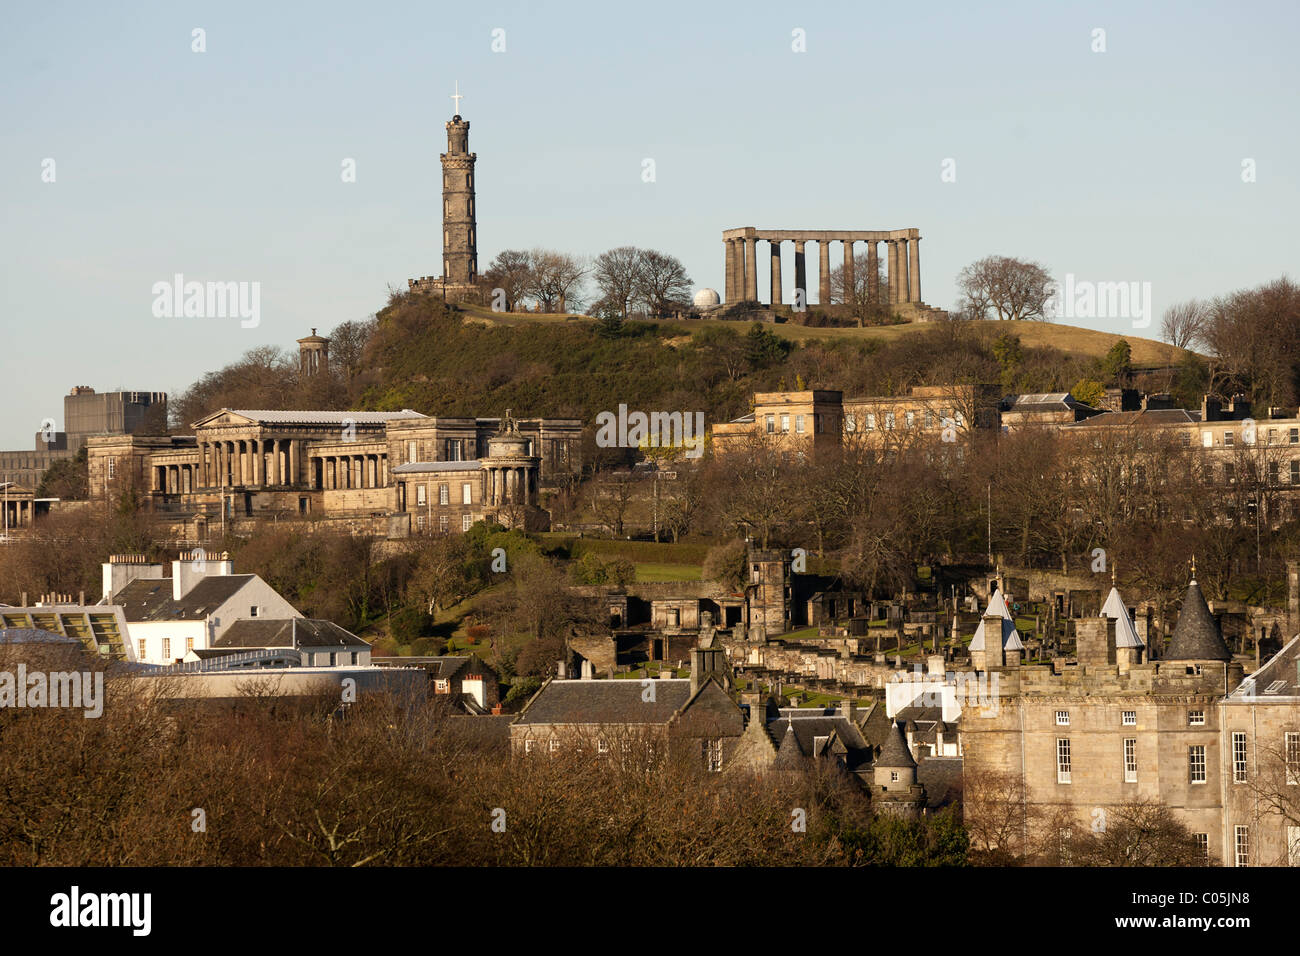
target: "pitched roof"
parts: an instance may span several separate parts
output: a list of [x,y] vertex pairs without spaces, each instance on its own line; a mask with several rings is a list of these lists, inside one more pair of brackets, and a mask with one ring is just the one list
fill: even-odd
[[214,648],[327,647],[370,647],[367,642],[331,621],[315,619],[259,619],[238,619],[213,643]]
[[306,410],[254,410],[230,409],[234,413],[262,423],[277,424],[340,424],[349,421],[359,424],[380,424],[395,420],[420,419],[427,417],[410,409],[393,412]]
[[[1023,650],[1024,646],[1015,627],[1013,619],[1000,590],[993,593],[983,617],[998,616],[1002,619],[1001,636],[1004,650]],[[968,649],[972,651],[981,651],[985,649],[985,621],[981,619]]]
[[928,808],[933,809],[940,808],[959,799],[962,791],[963,773],[963,757],[929,757],[919,763],[917,769],[917,782],[924,786]]
[[113,598],[113,603],[121,606],[126,622],[137,622],[173,620],[202,620],[230,599],[256,576],[252,574],[209,575],[200,580],[178,602],[172,598],[172,578],[137,579],[128,583]]
[[1200,660],[1231,661],[1232,655],[1223,639],[1218,625],[1211,614],[1198,583],[1194,578],[1189,582],[1170,644],[1164,655],[1166,660]]
[[1144,644],[1138,634],[1127,609],[1116,587],[1113,586],[1101,608],[1101,614],[1110,617],[1116,621],[1115,633],[1116,637],[1116,647],[1137,648],[1143,648]]
[[904,738],[900,725],[895,721],[881,746],[881,753],[875,757],[874,766],[885,768],[902,768],[915,767],[916,763]]
[[1200,421],[1200,413],[1184,409],[1144,409],[1131,411],[1107,412],[1063,426],[1067,428],[1092,428],[1112,426],[1127,426],[1134,425],[1153,426],[1183,424]]
[[645,693],[651,688],[647,681],[632,679],[600,680],[566,680],[552,679],[546,683],[521,711],[514,723],[521,724],[666,724],[690,698],[690,679],[652,679],[654,694],[648,700]]

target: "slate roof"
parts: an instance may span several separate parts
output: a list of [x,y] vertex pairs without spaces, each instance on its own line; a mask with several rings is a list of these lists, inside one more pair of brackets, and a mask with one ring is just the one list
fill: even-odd
[[909,706],[898,709],[894,718],[900,721],[937,722],[942,721],[942,707],[936,706]]
[[545,683],[514,721],[518,724],[665,724],[690,699],[690,679],[654,679],[654,700],[643,700],[643,694],[648,688],[644,681],[635,679],[601,680],[566,680],[553,679]]
[[1246,678],[1230,696],[1229,700],[1253,700],[1267,704],[1272,698],[1291,698],[1300,697],[1300,636],[1291,640],[1257,671]]
[[917,764],[917,782],[924,786],[928,809],[937,809],[959,800],[962,790],[963,768],[963,759],[959,757],[930,757]]
[[780,732],[780,721],[774,725],[775,731],[772,736],[780,736],[776,757],[773,763],[773,768],[777,770],[796,770],[802,768],[804,755],[798,741],[797,736],[793,728],[794,720],[787,718],[785,732]]
[[[995,615],[1002,618],[1001,637],[1004,650],[1023,650],[1024,646],[1015,627],[1013,619],[1000,590],[994,592],[984,613],[985,617]],[[972,651],[981,651],[985,649],[984,621],[982,617],[968,649]]]
[[152,579],[138,579],[127,584],[115,594],[112,602],[122,607],[125,620],[129,622],[163,621],[168,620],[185,621],[202,620],[231,598],[256,576],[251,574],[233,575],[210,575],[199,580],[179,602],[172,599],[172,578]]
[[261,410],[223,409],[262,423],[275,424],[342,424],[346,419],[359,424],[376,424],[396,420],[421,419],[427,416],[410,409],[393,412],[304,410]]
[[1143,648],[1144,644],[1138,634],[1127,609],[1117,589],[1113,586],[1101,609],[1101,614],[1110,617],[1116,621],[1116,647],[1125,648]]
[[828,738],[834,734],[849,751],[865,751],[868,745],[856,725],[846,717],[818,714],[814,716],[783,716],[769,725],[772,737],[784,746],[786,737],[792,734],[794,744],[802,756],[819,756],[816,738]]
[[1073,410],[1080,409],[1091,410],[1091,407],[1076,399],[1068,392],[1060,393],[1041,393],[1009,395],[1004,397],[1002,404],[1004,411],[1030,411],[1046,409],[1055,410]]
[[1183,424],[1200,421],[1200,414],[1186,409],[1145,409],[1141,410],[1118,412],[1106,412],[1063,427],[1070,428],[1091,428],[1111,426],[1127,426],[1134,425],[1153,426]]
[[902,768],[915,767],[916,763],[904,738],[900,725],[895,721],[891,730],[886,736],[881,748],[881,753],[875,757],[874,767],[891,768]]
[[1232,656],[1210,611],[1198,584],[1194,578],[1189,583],[1179,614],[1170,644],[1164,655],[1165,660],[1197,660],[1230,661]]
[[297,649],[304,647],[370,647],[367,642],[331,621],[315,619],[259,619],[237,619],[213,644],[214,648],[258,648],[285,647]]

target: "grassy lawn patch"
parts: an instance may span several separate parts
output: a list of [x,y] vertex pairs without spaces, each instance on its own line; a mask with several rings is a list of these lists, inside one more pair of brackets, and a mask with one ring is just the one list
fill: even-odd
[[675,564],[651,562],[636,563],[636,581],[640,583],[672,581],[700,581],[702,574],[702,568],[697,565]]

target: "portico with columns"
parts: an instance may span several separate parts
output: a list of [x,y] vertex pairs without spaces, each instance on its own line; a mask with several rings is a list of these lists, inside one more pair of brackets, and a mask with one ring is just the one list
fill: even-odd
[[872,301],[878,299],[878,246],[884,242],[887,252],[888,305],[904,305],[906,311],[928,309],[921,300],[919,244],[921,237],[917,228],[876,231],[816,230],[775,230],[740,227],[723,231],[725,274],[725,302],[731,304],[742,301],[760,303],[757,268],[759,242],[767,242],[769,263],[768,304],[781,307],[785,301],[782,278],[782,245],[788,241],[794,245],[794,294],[790,303],[796,307],[812,304],[807,271],[807,245],[812,242],[818,248],[817,304],[824,306],[831,303],[831,245],[838,242],[846,280],[853,282],[855,270],[855,249],[858,243],[865,243],[869,264],[868,289]]

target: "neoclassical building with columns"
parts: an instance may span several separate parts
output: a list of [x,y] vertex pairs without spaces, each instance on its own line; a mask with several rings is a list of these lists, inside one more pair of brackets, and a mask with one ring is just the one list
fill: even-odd
[[151,436],[96,436],[87,441],[91,498],[109,499],[131,487],[151,511],[170,521],[186,539],[204,540],[212,523],[297,517],[352,519],[352,523],[399,536],[410,533],[466,530],[474,521],[489,517],[511,526],[538,528],[547,522],[539,500],[543,488],[568,481],[581,467],[581,421],[558,419],[470,418],[431,417],[409,409],[395,412],[242,410],[221,409],[192,424],[193,435]]
[[844,272],[848,283],[853,283],[856,243],[865,243],[868,260],[868,293],[871,301],[879,301],[878,245],[886,243],[888,303],[901,312],[923,314],[932,311],[921,300],[919,230],[915,228],[895,230],[801,230],[759,229],[747,226],[725,230],[722,237],[725,251],[725,299],[727,303],[760,301],[758,278],[758,242],[767,242],[770,261],[768,289],[770,305],[783,305],[782,244],[792,242],[794,250],[794,291],[803,290],[803,304],[807,305],[812,297],[807,272],[806,247],[809,242],[817,246],[819,259],[817,275],[818,305],[831,303],[831,243],[840,243]]

